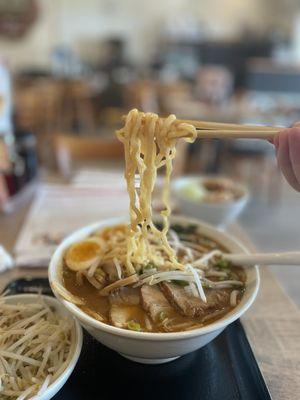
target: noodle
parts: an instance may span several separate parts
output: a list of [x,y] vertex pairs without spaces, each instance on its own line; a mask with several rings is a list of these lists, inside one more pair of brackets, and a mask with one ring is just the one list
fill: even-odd
[[[191,125],[176,122],[176,117],[172,115],[165,119],[159,118],[157,114],[140,112],[135,109],[130,111],[126,118],[125,126],[117,132],[117,136],[124,146],[125,154],[125,175],[130,202],[130,224],[126,241],[126,257],[124,261],[128,273],[134,273],[142,267],[150,263],[160,266],[164,266],[173,269],[183,269],[183,265],[178,262],[175,251],[170,245],[167,239],[168,226],[168,218],[171,212],[169,202],[169,187],[172,170],[172,162],[176,154],[176,144],[177,138],[184,135],[186,140],[192,142],[196,136],[196,129]],[[152,218],[152,196],[158,169],[165,167],[165,173],[162,197],[165,208],[161,213],[163,224],[161,231],[154,224]],[[136,190],[135,183],[136,173],[140,178],[140,189]]]

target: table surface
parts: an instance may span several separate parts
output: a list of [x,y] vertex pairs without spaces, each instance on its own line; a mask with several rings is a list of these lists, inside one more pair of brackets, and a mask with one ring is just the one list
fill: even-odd
[[[261,286],[256,302],[242,319],[248,337],[271,394],[273,400],[296,400],[300,399],[300,311],[285,293],[268,268],[260,268],[261,276]],[[0,215],[0,243],[5,246],[8,251],[12,251],[18,234],[30,206],[30,198],[28,202],[11,215]],[[0,292],[10,280],[26,276],[46,276],[47,272],[45,269],[23,269],[12,269],[0,275]],[[253,249],[251,242],[245,233],[239,226],[235,225],[229,230],[249,247]]]

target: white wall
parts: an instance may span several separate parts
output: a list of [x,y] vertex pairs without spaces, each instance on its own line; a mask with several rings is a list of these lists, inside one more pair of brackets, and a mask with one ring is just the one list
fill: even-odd
[[[6,40],[0,39],[0,56],[8,59],[13,68],[18,68],[30,65],[41,66],[47,66],[49,62],[49,56],[53,46],[64,43],[82,51],[89,57],[95,56],[95,47],[85,45],[89,42],[96,42],[102,38],[114,34],[121,34],[129,40],[129,51],[132,57],[142,62],[150,57],[163,27],[172,26],[177,30],[186,18],[193,19],[197,22],[202,23],[214,36],[223,38],[235,36],[244,25],[259,31],[264,30],[269,20],[273,25],[277,18],[282,19],[282,9],[278,6],[280,16],[275,13],[277,7],[271,9],[274,0],[211,0],[207,1],[191,0],[38,0],[40,11],[39,19],[25,38],[19,41]],[[291,2],[297,0],[287,0]]]
[[44,0],[39,0],[39,11],[40,9],[39,17],[37,21],[25,37],[20,40],[10,40],[1,38],[0,43],[0,57],[7,59],[12,67],[17,67],[35,64],[34,65],[46,66],[48,62],[48,56],[56,35],[51,33],[52,27],[52,13],[50,5],[50,1]]

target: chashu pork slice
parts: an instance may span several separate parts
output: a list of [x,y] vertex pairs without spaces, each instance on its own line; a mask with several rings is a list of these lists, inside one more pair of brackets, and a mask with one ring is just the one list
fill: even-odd
[[109,296],[109,300],[111,305],[115,304],[116,305],[138,305],[140,302],[140,292],[139,288],[134,288],[125,286],[111,292]]
[[207,303],[203,302],[200,297],[191,296],[185,291],[183,287],[173,283],[164,282],[160,284],[160,285],[165,295],[172,305],[174,305],[181,314],[188,317],[203,317],[209,312],[216,309],[221,309],[227,305],[229,301],[229,294],[227,291],[219,289],[220,290],[210,290],[206,291]]
[[132,320],[136,320],[136,316],[142,318],[139,306],[140,300],[140,292],[138,288],[127,287],[123,287],[110,293],[109,298],[110,305],[111,305],[109,314],[110,320],[113,325],[117,327],[123,328],[127,328],[128,322]]
[[137,306],[129,306],[112,304],[109,314],[110,320],[112,324],[113,325],[120,328],[127,328],[128,324],[129,321],[133,320]]
[[146,284],[141,287],[141,299],[142,305],[145,311],[149,314],[153,321],[160,321],[162,315],[169,315],[174,313],[174,309],[170,304],[163,293],[157,285],[150,286]]

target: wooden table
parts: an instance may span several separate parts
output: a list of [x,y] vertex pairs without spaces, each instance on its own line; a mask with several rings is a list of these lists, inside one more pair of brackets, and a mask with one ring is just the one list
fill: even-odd
[[[298,400],[300,396],[300,311],[284,292],[268,268],[261,268],[261,287],[255,303],[242,319],[249,340],[272,396],[273,400]],[[18,233],[28,210],[29,202],[12,215],[0,216],[0,243],[4,245],[8,251],[12,251]],[[0,292],[8,282],[19,277],[30,276],[46,276],[48,272],[44,269],[14,269],[0,275]],[[249,247],[253,246],[243,231],[237,225],[230,230],[235,235]]]

